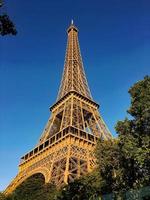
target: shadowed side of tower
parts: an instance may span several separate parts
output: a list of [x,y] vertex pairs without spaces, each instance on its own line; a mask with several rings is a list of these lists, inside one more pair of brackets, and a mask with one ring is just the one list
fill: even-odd
[[8,187],[5,192],[7,194],[11,192],[28,177],[36,173],[43,173],[46,182],[51,182],[59,186],[63,185],[64,183],[68,183],[92,170],[95,166],[95,159],[93,152],[96,143],[98,139],[107,140],[112,137],[98,111],[99,105],[95,102],[93,100],[90,92],[85,74],[81,56],[78,38],[78,30],[72,22],[67,31],[68,37],[65,60],[64,69],[61,83],[56,103],[50,108],[52,113],[36,147],[21,158],[21,161],[19,167],[19,172],[15,179],[11,183]]

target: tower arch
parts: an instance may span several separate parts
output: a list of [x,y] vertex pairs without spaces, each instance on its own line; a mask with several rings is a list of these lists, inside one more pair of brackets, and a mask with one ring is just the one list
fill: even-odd
[[42,174],[45,180],[45,183],[48,183],[49,182],[50,172],[46,167],[39,167],[39,168],[29,171],[25,171],[18,173],[18,174],[9,185],[7,188],[7,190],[5,192],[6,195],[12,193],[15,189],[29,178],[36,174]]
[[45,183],[48,183],[49,181],[50,171],[45,167],[38,167],[40,168],[34,169],[34,170],[29,172],[25,175],[23,177],[22,182],[23,182],[27,179],[35,174],[42,174],[45,180]]

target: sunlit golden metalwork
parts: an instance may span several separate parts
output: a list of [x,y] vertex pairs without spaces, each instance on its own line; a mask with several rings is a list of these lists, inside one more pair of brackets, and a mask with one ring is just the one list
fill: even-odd
[[68,183],[92,170],[96,163],[93,152],[96,142],[99,138],[106,141],[112,137],[100,115],[98,111],[99,105],[93,101],[86,78],[81,57],[78,39],[78,30],[72,22],[67,31],[68,35],[68,39],[65,59],[64,70],[60,87],[56,103],[50,108],[52,113],[36,147],[21,158],[18,174],[8,187],[5,192],[7,194],[11,192],[28,177],[36,173],[43,173],[46,182],[51,182],[59,186],[63,185],[64,183]]

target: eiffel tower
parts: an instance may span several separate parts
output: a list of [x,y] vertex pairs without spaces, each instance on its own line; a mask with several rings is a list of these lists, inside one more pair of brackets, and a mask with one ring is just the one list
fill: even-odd
[[68,37],[63,74],[61,83],[57,99],[54,105],[50,107],[51,115],[37,145],[22,157],[19,166],[19,170],[18,174],[6,189],[4,193],[9,194],[26,179],[34,174],[39,173],[43,174],[45,178],[45,182],[51,182],[61,187],[64,183],[67,183],[71,182],[90,171],[95,167],[96,163],[93,151],[96,143],[98,139],[105,140],[112,138],[112,137],[103,120],[98,111],[99,105],[95,102],[93,100],[90,92],[85,74],[81,56],[78,38],[78,30],[72,22],[67,31]]

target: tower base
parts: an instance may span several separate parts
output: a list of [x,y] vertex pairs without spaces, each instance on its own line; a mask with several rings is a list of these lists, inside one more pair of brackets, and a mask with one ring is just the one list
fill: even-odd
[[44,143],[40,145],[26,155],[21,161],[19,168],[19,173],[5,190],[5,194],[7,195],[13,192],[21,183],[34,174],[39,173],[43,174],[45,178],[46,183],[50,182],[54,184],[59,187],[63,185],[71,182],[83,175],[91,171],[95,167],[96,163],[93,151],[97,140],[97,137],[82,131],[73,127],[69,126],[57,134],[50,138]]

